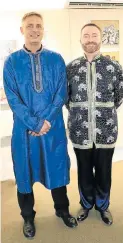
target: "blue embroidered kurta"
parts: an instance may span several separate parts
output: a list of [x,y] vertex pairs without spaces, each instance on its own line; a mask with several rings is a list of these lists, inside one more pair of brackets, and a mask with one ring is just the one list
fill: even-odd
[[[5,62],[3,74],[4,80],[4,86],[9,105],[13,113],[13,127],[11,149],[12,147],[12,156],[16,180],[19,192],[24,193],[30,193],[32,190],[32,185],[36,182],[41,182],[46,188],[51,189],[63,186],[69,184],[69,174],[70,162],[67,150],[67,141],[62,111],[62,107],[66,101],[67,95],[66,73],[65,64],[61,56],[54,52],[44,49],[33,54],[25,49],[22,49],[11,54]],[[51,130],[45,135],[36,137],[29,135],[29,131],[39,132],[45,120],[48,120],[51,124]]]

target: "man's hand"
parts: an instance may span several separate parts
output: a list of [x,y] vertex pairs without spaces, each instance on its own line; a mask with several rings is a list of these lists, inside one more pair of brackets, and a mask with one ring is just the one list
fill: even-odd
[[50,130],[51,126],[51,124],[46,120],[45,120],[43,125],[39,133],[41,135],[45,134]]
[[43,125],[39,133],[37,133],[29,131],[29,135],[30,134],[33,136],[40,136],[46,134],[48,134],[46,133],[50,130],[51,126],[50,122],[49,122],[46,120],[45,120]]
[[40,136],[39,133],[34,133],[36,132],[29,131],[28,133],[32,136]]

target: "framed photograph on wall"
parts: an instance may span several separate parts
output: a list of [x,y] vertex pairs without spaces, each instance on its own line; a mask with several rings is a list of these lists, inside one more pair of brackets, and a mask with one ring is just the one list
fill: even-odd
[[97,25],[101,28],[102,32],[102,45],[105,46],[115,46],[119,45],[119,21],[117,20],[92,20],[91,22]]
[[119,62],[119,52],[115,52],[111,51],[109,52],[102,52],[101,51],[102,55],[107,56],[107,58],[108,58],[115,61]]

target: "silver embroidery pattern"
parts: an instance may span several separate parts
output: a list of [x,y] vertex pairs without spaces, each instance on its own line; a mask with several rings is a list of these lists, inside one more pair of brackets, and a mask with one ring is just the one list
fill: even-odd
[[78,121],[82,120],[82,115],[81,114],[77,114],[76,116],[76,120],[78,120]]
[[116,76],[113,76],[113,79],[111,80],[116,81]]
[[110,83],[108,86],[108,90],[112,90],[113,88],[113,84]]
[[80,131],[76,131],[76,135],[77,137],[81,136],[81,131],[79,130]]
[[114,124],[114,120],[112,119],[108,119],[106,123],[108,125],[113,125]]
[[72,66],[77,65],[81,64],[80,63],[80,60],[76,60],[72,62]]
[[[117,113],[116,109],[123,101],[123,77],[119,68],[119,64],[114,63],[106,58],[102,56],[94,60],[91,64],[87,62],[86,58],[79,58],[79,62],[76,62],[77,65],[73,65],[70,63],[67,68],[67,74],[69,82],[70,91],[70,95],[69,100],[70,100],[69,119],[69,130],[70,138],[72,142],[74,147],[79,148],[92,148],[94,141],[97,148],[114,148],[117,138],[117,134],[118,130],[117,125]],[[116,79],[120,76],[120,80]]]
[[83,129],[84,128],[88,128],[88,122],[86,121],[85,120],[82,124]]
[[115,137],[111,136],[107,138],[107,142],[110,143],[110,142],[114,142],[114,138]]
[[96,91],[96,96],[99,98],[101,98],[101,92]]
[[31,61],[32,70],[33,80],[33,84],[35,91],[39,93],[43,90],[42,77],[41,69],[40,58],[40,54],[34,54],[36,55],[29,54]]
[[79,82],[79,78],[80,80],[79,76],[75,76],[73,77],[74,81]]
[[96,131],[96,133],[101,134],[102,134],[102,133],[101,129],[97,128],[95,129]]
[[114,66],[112,65],[108,65],[106,68],[107,72],[108,71],[114,72]]
[[119,85],[120,90],[122,87],[123,89],[123,83],[122,81]]
[[102,75],[100,73],[96,73],[96,78],[99,78],[97,79],[102,80]]
[[95,115],[99,117],[101,117],[101,112],[97,110],[95,110]]
[[82,84],[82,82],[78,87],[78,91],[87,90],[87,88],[86,84]]
[[77,93],[75,97],[76,101],[81,101],[81,96],[78,94]]
[[119,130],[118,129],[116,125],[113,129],[113,133],[115,133]]
[[78,72],[80,73],[85,72],[86,73],[87,72],[87,68],[83,66],[81,67],[80,67]]

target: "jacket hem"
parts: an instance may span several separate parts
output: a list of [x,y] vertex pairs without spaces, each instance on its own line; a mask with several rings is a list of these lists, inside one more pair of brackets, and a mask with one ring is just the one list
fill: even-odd
[[[83,145],[72,143],[74,148],[83,149],[89,149],[93,148],[93,144]],[[98,148],[114,148],[116,143],[112,143],[114,144],[95,144],[95,147]]]

